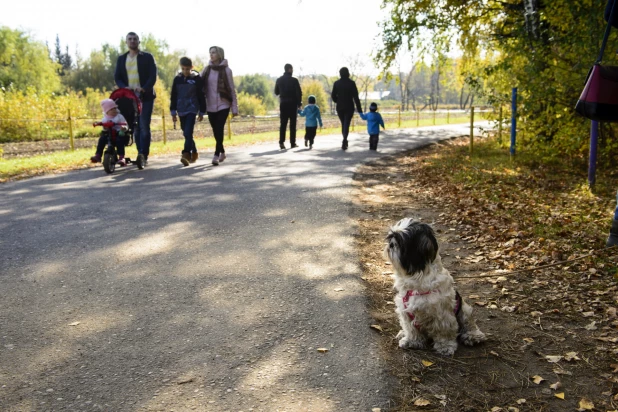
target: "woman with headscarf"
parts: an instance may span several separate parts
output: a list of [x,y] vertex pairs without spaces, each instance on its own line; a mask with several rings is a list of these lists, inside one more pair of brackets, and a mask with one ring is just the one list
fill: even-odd
[[224,128],[231,109],[233,117],[238,115],[238,106],[232,72],[228,66],[228,62],[224,57],[224,50],[220,47],[214,46],[209,49],[210,60],[209,63],[201,72],[201,76],[204,80],[204,92],[206,100],[206,106],[208,118],[211,125],[216,142],[215,154],[212,160],[212,165],[217,165],[225,160],[226,156],[223,144],[224,136]]
[[362,110],[357,87],[354,81],[350,79],[350,74],[348,68],[342,67],[339,72],[341,78],[334,83],[331,96],[334,103],[336,103],[336,110],[341,122],[343,139],[342,144],[342,150],[346,150],[348,147],[348,139],[349,129],[354,113],[354,105],[360,114]]

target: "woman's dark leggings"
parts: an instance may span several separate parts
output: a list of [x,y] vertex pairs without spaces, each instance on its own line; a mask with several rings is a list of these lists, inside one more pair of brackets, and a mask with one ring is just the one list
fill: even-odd
[[354,115],[354,109],[350,109],[352,110],[337,110],[337,113],[339,117],[342,126],[342,130],[343,140],[347,140],[348,135],[351,122]]
[[226,152],[223,145],[224,135],[224,130],[225,126],[229,113],[230,109],[229,108],[214,112],[207,112],[209,121],[213,130],[213,133],[216,141],[215,156]]

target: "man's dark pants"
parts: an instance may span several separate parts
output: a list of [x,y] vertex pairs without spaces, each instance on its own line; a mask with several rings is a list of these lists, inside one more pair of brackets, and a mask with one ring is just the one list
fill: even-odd
[[298,109],[296,103],[280,103],[280,136],[279,143],[282,144],[285,142],[285,137],[288,121],[289,119],[290,127],[290,143],[292,146],[296,144],[296,133],[297,111]]
[[152,114],[154,106],[154,100],[142,101],[142,109],[134,135],[137,149],[139,154],[143,154],[145,158],[148,158],[151,139],[151,131],[150,127]]

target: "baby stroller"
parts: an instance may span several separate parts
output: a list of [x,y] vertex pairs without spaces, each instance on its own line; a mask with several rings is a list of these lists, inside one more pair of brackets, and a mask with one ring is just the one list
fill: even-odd
[[[118,109],[127,122],[126,124],[127,130],[122,137],[117,131],[113,130],[114,125],[113,122],[98,122],[93,124],[93,126],[103,126],[103,132],[108,138],[102,161],[106,173],[110,174],[114,172],[118,157],[114,143],[116,139],[124,139],[124,147],[134,144],[134,135],[141,110],[141,102],[133,90],[127,89],[117,89],[111,93],[109,98],[115,101]],[[136,163],[139,169],[144,169],[144,164],[140,162],[132,162],[130,158],[125,158],[126,164]]]

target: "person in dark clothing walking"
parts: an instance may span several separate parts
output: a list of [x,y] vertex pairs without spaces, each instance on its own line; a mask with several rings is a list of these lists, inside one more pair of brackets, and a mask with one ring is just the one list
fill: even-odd
[[298,79],[292,77],[293,72],[293,68],[291,64],[287,64],[283,67],[285,71],[283,75],[277,79],[275,86],[275,93],[280,99],[280,138],[279,143],[280,149],[285,150],[285,137],[288,120],[290,124],[290,140],[291,148],[299,147],[296,143],[296,132],[297,110],[302,107],[302,91]]
[[136,162],[139,168],[143,168],[147,163],[151,139],[150,124],[156,96],[154,88],[157,78],[157,68],[155,60],[152,54],[139,50],[140,41],[138,35],[133,32],[129,32],[126,37],[126,43],[129,49],[127,53],[120,55],[117,60],[114,77],[116,85],[120,88],[128,88],[134,90],[140,99],[142,104],[142,109],[135,132],[135,140],[138,152],[138,156]]
[[343,137],[342,146],[342,150],[346,150],[348,147],[348,139],[349,129],[354,113],[354,105],[360,115],[362,110],[357,87],[354,81],[350,79],[350,74],[348,68],[342,67],[339,72],[341,78],[334,83],[331,95],[332,99],[336,104],[336,110],[342,126],[342,133]]
[[206,111],[206,104],[203,92],[203,82],[201,77],[198,72],[194,71],[191,59],[183,56],[180,60],[181,71],[173,80],[171,95],[170,111],[175,125],[177,117],[179,117],[181,126],[185,140],[185,144],[181,154],[181,163],[185,166],[196,162],[199,157],[193,136],[196,119],[201,122]]

